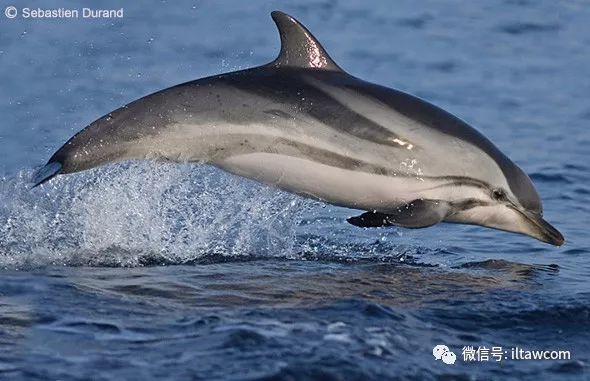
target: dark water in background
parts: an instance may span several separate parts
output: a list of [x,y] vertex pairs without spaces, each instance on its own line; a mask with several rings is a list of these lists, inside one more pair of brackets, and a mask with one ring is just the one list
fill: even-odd
[[[391,2],[313,1],[285,6],[271,2],[104,2],[103,8],[125,8],[124,20],[0,20],[0,267],[0,379],[182,380],[187,379],[339,380],[432,379],[590,379],[589,203],[590,187],[590,2],[572,0],[479,2],[439,1],[401,1]],[[72,134],[101,115],[144,94],[198,77],[266,63],[278,52],[278,37],[268,13],[276,8],[292,13],[310,28],[342,67],[359,77],[414,93],[438,104],[473,124],[530,174],[544,199],[547,219],[563,232],[568,243],[559,249],[519,236],[475,227],[443,225],[423,230],[359,230],[343,222],[353,212],[308,201],[205,167],[130,163],[61,178],[40,189],[27,191],[29,174]],[[514,361],[463,363],[460,349],[465,345],[572,351],[570,361]],[[453,366],[433,360],[432,347],[444,343],[460,357]],[[45,2],[44,7],[77,7],[69,2]],[[34,7],[42,2],[18,5]]]

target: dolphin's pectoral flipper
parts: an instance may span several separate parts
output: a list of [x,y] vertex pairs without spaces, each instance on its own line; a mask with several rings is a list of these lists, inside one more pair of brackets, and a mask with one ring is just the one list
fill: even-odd
[[408,228],[422,228],[431,226],[443,221],[450,211],[450,207],[447,202],[436,200],[422,200],[418,199],[406,204],[387,214],[374,211],[364,213],[359,216],[349,218],[347,221],[353,225],[363,227],[401,226]]
[[389,220],[390,215],[374,211],[361,214],[363,215],[348,218],[346,221],[355,226],[362,227],[376,227],[391,226],[393,225]]
[[33,175],[32,180],[33,184],[33,188],[38,186],[44,183],[60,173],[63,166],[57,161],[53,161],[48,163],[44,166],[37,170]]

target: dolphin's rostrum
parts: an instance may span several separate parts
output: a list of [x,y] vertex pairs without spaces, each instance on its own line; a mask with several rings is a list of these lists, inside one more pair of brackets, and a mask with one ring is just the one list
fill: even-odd
[[57,175],[80,171],[117,161],[136,159],[162,159],[180,162],[205,162],[236,174],[335,205],[367,211],[362,215],[348,219],[352,225],[367,227],[394,225],[412,228],[428,227],[443,221],[479,225],[524,234],[555,245],[563,245],[564,237],[542,218],[541,200],[528,176],[485,137],[460,119],[425,101],[405,93],[363,81],[344,72],[329,56],[314,36],[295,19],[281,12],[273,12],[272,16],[280,32],[281,52],[273,62],[259,67],[210,77],[178,85],[141,98],[98,119],[73,137],[51,157],[46,166],[37,172],[33,180],[37,186]]

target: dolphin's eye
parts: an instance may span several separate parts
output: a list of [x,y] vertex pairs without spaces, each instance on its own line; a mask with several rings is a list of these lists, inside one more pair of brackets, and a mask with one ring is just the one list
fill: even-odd
[[497,188],[492,191],[492,197],[496,200],[500,201],[501,200],[506,200],[506,194],[504,190],[500,188]]

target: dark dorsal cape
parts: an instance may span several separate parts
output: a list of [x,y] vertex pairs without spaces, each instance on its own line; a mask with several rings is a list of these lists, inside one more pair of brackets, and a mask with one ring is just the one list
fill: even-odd
[[281,42],[281,48],[279,56],[272,62],[268,65],[279,67],[315,68],[324,70],[342,71],[340,67],[333,61],[319,42],[305,27],[292,17],[280,11],[273,11],[271,15],[279,30]]

